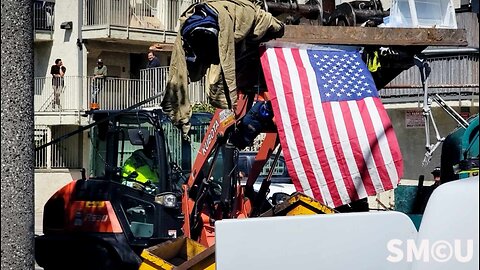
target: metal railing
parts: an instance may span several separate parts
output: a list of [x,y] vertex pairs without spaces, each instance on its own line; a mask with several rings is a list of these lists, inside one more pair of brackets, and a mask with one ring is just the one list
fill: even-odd
[[[127,108],[152,96],[153,96],[153,91],[147,87],[146,82],[142,80],[134,79],[115,78],[95,79],[91,77],[88,77],[87,82],[87,86],[89,89],[87,98],[90,102],[99,104],[100,109],[122,109]],[[155,100],[148,103],[148,106],[158,106],[159,101]]]
[[54,10],[55,4],[54,2],[42,1],[34,1],[33,3],[33,7],[34,29],[36,30],[53,31],[54,27]]
[[[140,71],[140,79],[115,78],[95,79],[91,77],[67,76],[63,77],[63,86],[59,88],[60,94],[60,106],[54,109],[54,92],[55,82],[52,77],[37,77],[34,81],[34,102],[35,112],[51,112],[55,111],[66,112],[76,112],[88,110],[91,102],[99,103],[100,109],[110,109],[115,110],[127,108],[137,103],[147,99],[155,95],[164,93],[168,77],[168,67],[157,67],[159,68],[145,69]],[[204,80],[189,84],[189,98],[192,103],[207,102],[207,99],[204,86]],[[160,106],[162,94],[161,97],[141,106],[142,107],[156,107]],[[79,88],[83,85],[82,89]]]
[[112,25],[114,26],[164,30],[169,31],[174,31],[181,12],[194,2],[198,2],[198,0],[167,0],[163,1],[153,0],[84,0],[84,7],[83,26],[107,26]]
[[[48,127],[44,125],[35,125],[34,130],[34,143],[35,147],[38,147],[46,143],[50,140],[48,133]],[[45,148],[39,151],[35,151],[35,168],[45,168],[49,167],[49,159],[48,155],[47,148]]]
[[[158,68],[142,69],[140,72],[140,79],[144,84],[147,89],[151,89],[152,93],[164,93],[167,84],[169,67],[156,67]],[[203,79],[199,81],[189,84],[189,93],[188,91],[189,98],[192,104],[197,103],[202,103],[207,102],[207,96],[205,90],[205,80]]]
[[[167,0],[163,8],[163,12],[158,13],[161,14],[162,21],[166,22],[166,29],[169,30],[174,31],[177,29],[178,19],[183,12],[191,5],[195,3],[201,2],[201,0]],[[168,14],[173,14],[171,15]]]
[[55,110],[60,111],[77,111],[81,110],[81,92],[79,88],[80,82],[84,78],[79,76],[65,76],[62,82],[57,83],[52,77],[36,77],[34,80],[34,107],[36,112],[42,112],[55,111],[54,106],[54,88],[58,85],[58,90],[60,93],[60,106]]
[[[80,168],[82,160],[82,152],[77,149],[83,149],[82,144],[82,136],[73,136],[35,152],[35,168],[40,169],[72,168]],[[53,138],[58,138],[77,129],[77,126],[65,126],[61,125],[48,127],[44,125],[35,125],[34,134],[34,140],[35,146],[39,146],[48,142]]]
[[145,87],[152,90],[152,92],[156,94],[160,93],[164,94],[164,90],[165,90],[168,78],[168,75],[169,67],[158,67],[156,68],[141,69],[140,72],[140,80],[141,80],[145,83]]
[[[428,61],[432,71],[428,80],[428,87],[432,94],[449,95],[461,96],[467,94],[478,95],[479,91],[479,56],[478,55],[464,55],[444,57],[430,57]],[[389,98],[411,96],[416,96],[421,97],[423,91],[420,74],[418,67],[414,66],[409,69],[401,73],[380,92],[381,97],[386,99]]]

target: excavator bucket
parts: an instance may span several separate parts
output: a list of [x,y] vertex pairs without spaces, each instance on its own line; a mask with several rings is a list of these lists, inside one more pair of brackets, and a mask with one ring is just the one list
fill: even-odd
[[181,269],[186,270],[215,270],[215,245],[208,248],[193,240],[185,237],[181,237],[174,240],[168,241],[151,247],[144,250],[141,254],[143,261],[138,270],[179,270]]

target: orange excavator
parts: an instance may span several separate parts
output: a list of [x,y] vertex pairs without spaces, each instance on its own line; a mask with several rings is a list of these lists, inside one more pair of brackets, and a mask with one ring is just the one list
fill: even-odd
[[[258,94],[240,94],[237,108],[235,112],[228,109],[217,109],[213,117],[197,155],[187,182],[183,185],[182,212],[189,215],[184,218],[183,230],[186,236],[197,241],[206,246],[214,245],[214,221],[226,218],[244,218],[258,215],[269,207],[266,197],[272,173],[280,152],[279,141],[272,113],[269,105],[267,92],[262,92]],[[260,110],[264,115],[263,121],[270,122],[260,130],[254,131],[247,140],[252,139],[261,132],[266,134],[256,157],[245,186],[241,186],[235,160],[238,155],[238,149],[236,145],[246,146],[244,142],[245,137],[250,135],[244,133],[242,119],[261,116],[250,113],[252,106],[258,106]],[[277,152],[269,173],[258,192],[254,192],[253,185],[265,164],[277,147]]]
[[[181,185],[184,181],[184,174],[177,162],[189,162],[191,150],[190,144],[178,143],[181,139],[180,133],[159,109],[149,110],[140,110],[122,111],[96,110],[90,113],[93,123],[89,125],[90,153],[90,168],[87,175],[83,169],[82,177],[69,183],[54,194],[44,206],[43,227],[43,235],[35,236],[35,258],[39,266],[47,270],[58,269],[138,269],[141,262],[140,255],[143,249],[183,235],[182,228],[184,216],[179,202],[181,198]],[[142,184],[136,181],[134,173],[126,176],[122,173],[122,166],[133,151],[142,149],[148,145],[154,145],[152,152],[154,173],[159,177],[157,182],[148,181]],[[194,113],[192,120],[192,144],[198,140],[193,137],[202,137],[211,118],[211,114],[203,113]]]

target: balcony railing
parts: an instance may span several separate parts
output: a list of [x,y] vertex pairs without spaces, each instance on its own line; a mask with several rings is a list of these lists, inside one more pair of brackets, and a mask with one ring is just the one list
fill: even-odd
[[36,30],[47,31],[52,32],[54,28],[54,10],[55,4],[54,2],[42,1],[34,1],[33,3],[34,23],[34,29]]
[[[158,67],[160,68],[142,69],[140,72],[140,78],[143,82],[146,88],[149,89],[151,93],[159,93],[163,92],[166,87],[168,75],[168,67]],[[201,81],[189,84],[189,98],[192,103],[200,103],[207,102],[207,96],[205,90],[205,84],[203,79]]]
[[[55,111],[68,112],[76,112],[88,110],[91,102],[97,102],[101,109],[124,109],[158,94],[163,94],[168,76],[168,67],[157,68],[141,70],[140,79],[114,78],[108,78],[99,80],[95,80],[91,77],[64,76],[63,87],[60,88],[60,109],[54,110],[53,104],[54,98],[54,89],[52,77],[37,77],[34,82],[35,98],[35,112],[51,112]],[[203,102],[207,101],[206,95],[204,89],[204,83],[203,80],[189,85],[189,96],[192,103]],[[140,107],[159,107],[162,95],[159,98],[151,101]]]
[[[60,108],[56,110],[67,111],[79,111],[80,108],[85,107],[81,104],[83,95],[80,89],[80,81],[85,79],[79,76],[65,76],[63,79],[63,86],[58,89],[60,93]],[[53,105],[54,99],[54,84],[55,82],[52,77],[37,77],[34,81],[34,89],[35,93],[34,98],[34,106],[36,112],[45,112],[54,111]]]
[[112,25],[114,26],[164,30],[169,31],[174,31],[180,14],[190,5],[199,0],[166,0],[162,1],[156,0],[84,0],[84,11],[83,26],[107,26]]
[[[82,160],[81,156],[83,151],[77,151],[76,149],[83,149],[83,143],[81,137],[77,136],[71,136],[57,143],[35,152],[35,168],[40,169],[72,168],[80,168]],[[74,131],[78,128],[77,126],[67,125],[46,126],[44,125],[35,125],[34,134],[34,139],[35,147],[40,146],[52,140],[52,138],[58,138]]]
[[[429,77],[428,82],[429,93],[449,96],[456,98],[463,96],[478,96],[479,90],[479,79],[478,75],[479,69],[479,55],[462,55],[443,57],[432,57],[428,59],[432,72]],[[398,102],[398,100],[407,97],[416,97],[421,100],[423,97],[423,89],[421,83],[421,77],[417,67],[413,66],[408,70],[402,72],[385,87],[385,89],[379,92],[385,102]]]
[[[96,79],[90,77],[87,79],[88,95],[87,101],[98,103],[101,109],[122,109],[127,108],[152,96],[155,94],[148,81],[133,79],[116,78]],[[161,100],[154,100],[142,106],[154,107],[159,106]]]

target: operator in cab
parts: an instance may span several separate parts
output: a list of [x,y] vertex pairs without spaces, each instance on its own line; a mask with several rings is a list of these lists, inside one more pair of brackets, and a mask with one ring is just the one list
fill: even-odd
[[123,183],[128,186],[139,189],[142,189],[151,185],[158,186],[159,181],[159,177],[157,171],[157,167],[155,163],[154,155],[156,146],[155,139],[152,135],[144,146],[143,149],[139,149],[133,152],[131,156],[126,160],[122,168],[122,176],[124,180]]

